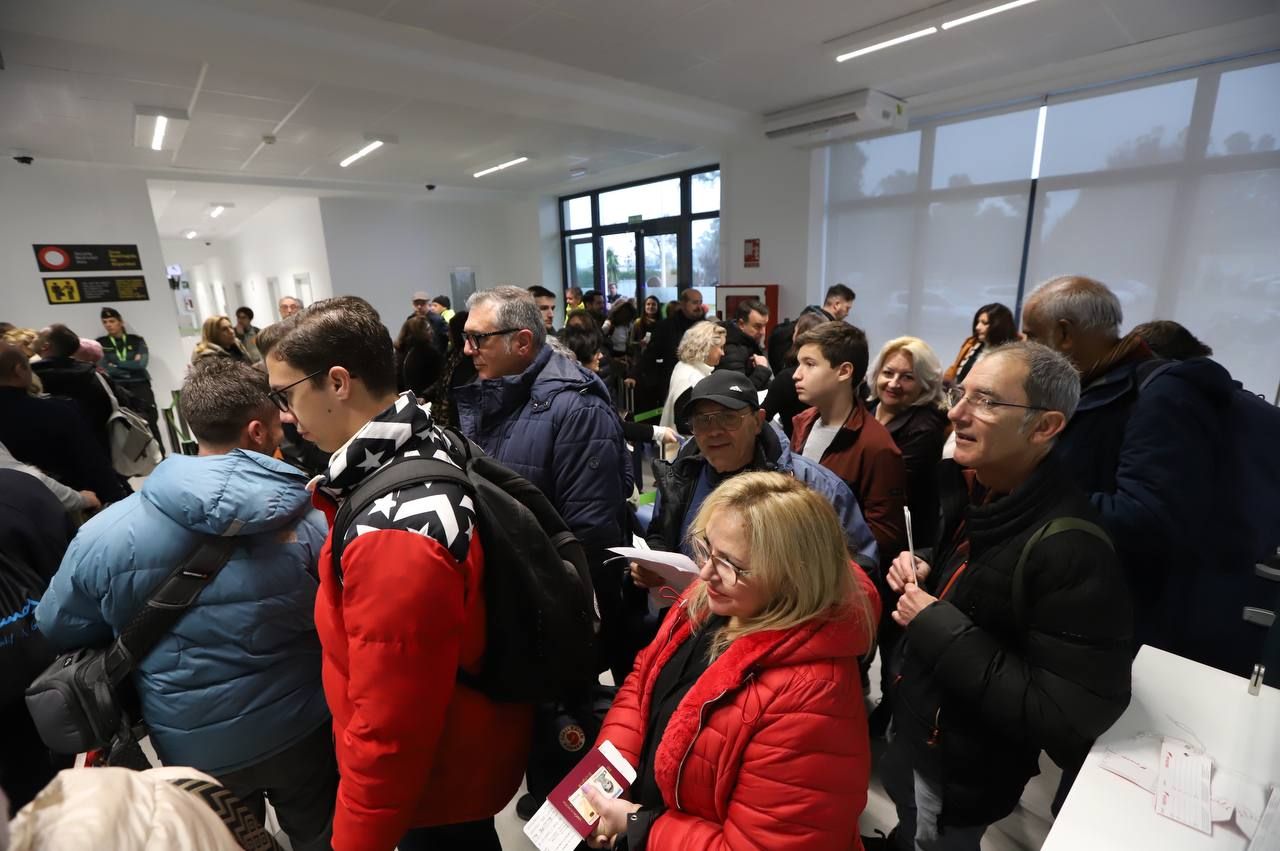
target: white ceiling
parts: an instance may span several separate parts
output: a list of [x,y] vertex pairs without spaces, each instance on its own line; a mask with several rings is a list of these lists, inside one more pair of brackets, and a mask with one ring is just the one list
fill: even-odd
[[[291,193],[278,187],[185,181],[151,180],[147,184],[160,238],[165,239],[183,239],[189,230],[195,230],[198,237],[191,242],[219,241],[232,237],[241,226],[264,208]],[[209,214],[214,203],[229,204],[222,214],[214,220]],[[300,189],[298,194],[312,194]]]
[[[1180,33],[1246,26],[1259,15],[1274,26],[1280,0],[1045,0],[947,33],[836,65],[828,41],[859,31],[883,29],[904,16],[941,14],[974,7],[976,0],[801,0],[391,0],[44,0],[0,5],[0,147],[28,149],[39,157],[138,167],[155,176],[215,178],[354,190],[428,183],[477,190],[542,191],[563,185],[571,168],[587,167],[594,183],[611,174],[715,160],[727,144],[758,135],[761,113],[865,87],[879,88],[915,103],[941,104],[950,93],[993,90],[997,81],[1141,47]],[[190,109],[192,121],[176,154],[132,147],[134,105]],[[336,162],[363,145],[365,133],[393,133],[399,140],[348,169]],[[531,162],[476,181],[473,172],[523,154]],[[275,145],[262,145],[264,133],[277,136]]]

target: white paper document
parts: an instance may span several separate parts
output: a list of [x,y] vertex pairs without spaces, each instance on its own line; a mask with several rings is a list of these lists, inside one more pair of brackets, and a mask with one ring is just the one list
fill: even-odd
[[1156,793],[1162,741],[1158,734],[1144,733],[1131,739],[1107,745],[1106,750],[1100,763],[1101,768],[1126,779],[1152,794]]
[[[610,552],[623,556],[653,571],[661,576],[664,584],[681,594],[697,578],[698,568],[690,558],[681,553],[628,547],[610,547]],[[660,589],[650,589],[650,595],[657,602],[671,605],[669,600],[662,600],[659,595]]]
[[1208,834],[1212,834],[1211,799],[1212,758],[1175,739],[1165,738],[1162,743],[1155,799],[1155,808],[1157,813]]
[[1272,786],[1270,790],[1269,799],[1267,804],[1250,842],[1247,851],[1274,851],[1280,847],[1280,787]]

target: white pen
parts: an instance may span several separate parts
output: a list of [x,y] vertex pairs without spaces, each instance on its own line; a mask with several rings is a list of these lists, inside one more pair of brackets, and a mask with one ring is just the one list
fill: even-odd
[[914,549],[912,525],[911,513],[909,508],[904,506],[903,510],[904,514],[908,544],[908,551],[910,556],[912,573],[913,580],[913,584],[918,584],[918,578],[916,572]]

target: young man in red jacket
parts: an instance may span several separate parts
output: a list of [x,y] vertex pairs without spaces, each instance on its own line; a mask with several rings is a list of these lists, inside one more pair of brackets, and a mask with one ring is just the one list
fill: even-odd
[[[413,485],[384,496],[351,520],[338,574],[331,562],[332,532],[319,557],[321,586],[316,603],[316,624],[323,650],[323,682],[333,719],[340,778],[333,832],[334,851],[408,851],[462,848],[501,851],[492,818],[517,792],[527,758],[532,714],[530,706],[497,703],[456,681],[459,669],[478,673],[485,646],[484,562],[474,506],[461,487],[440,481]],[[300,314],[267,359],[274,400],[304,438],[333,453],[327,470],[311,483],[315,502],[332,521],[340,504],[363,480],[399,457],[427,454],[447,458],[447,442],[411,393],[397,395],[392,341],[375,310],[361,298],[341,297],[315,303]]]
[[857,391],[865,376],[869,355],[865,334],[859,328],[842,322],[827,322],[812,329],[796,339],[798,364],[794,379],[799,400],[814,407],[793,418],[792,449],[839,475],[856,495],[887,566],[893,554],[907,547],[903,509],[906,503],[906,469],[901,454],[888,430],[869,414]]

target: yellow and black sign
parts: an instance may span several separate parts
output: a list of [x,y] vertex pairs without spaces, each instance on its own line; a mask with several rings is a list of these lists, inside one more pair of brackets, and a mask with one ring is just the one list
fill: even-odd
[[38,244],[33,246],[41,274],[76,272],[133,271],[142,269],[137,245],[82,245]]
[[94,278],[76,277],[78,278],[48,278],[43,281],[48,303],[54,305],[122,301],[132,301],[149,300],[145,279],[141,277],[126,277]]

